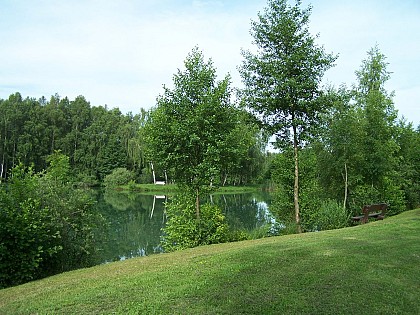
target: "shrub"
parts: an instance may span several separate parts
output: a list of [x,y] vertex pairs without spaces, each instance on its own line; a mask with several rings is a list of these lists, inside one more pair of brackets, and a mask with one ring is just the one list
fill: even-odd
[[153,176],[152,171],[148,168],[143,168],[141,171],[141,173],[138,177],[138,182],[144,184],[153,183]]
[[50,215],[50,210],[40,206],[40,200],[30,198],[19,203],[18,207],[13,206],[13,202],[1,191],[0,196],[1,207],[0,212],[0,237],[1,241],[0,250],[0,288],[6,287],[23,283],[40,277],[40,265],[42,261],[55,254],[61,249],[59,246],[54,245],[54,238],[58,236],[58,232],[56,228],[49,223]]
[[[89,194],[85,191],[73,189],[73,185],[64,175],[65,167],[61,168],[67,160],[56,154],[51,161],[57,158],[60,163],[51,163],[46,173],[35,174],[31,168],[27,168],[20,164],[14,168],[8,184],[0,187],[0,288],[19,284],[60,272],[91,265],[96,246],[94,235],[95,230],[104,222],[101,216],[93,211],[93,201]],[[55,168],[58,164],[60,168]]]
[[137,185],[135,181],[134,180],[130,180],[128,183],[128,188],[130,191],[134,191],[137,190]]
[[171,251],[194,247],[202,245],[212,244],[226,242],[230,240],[230,232],[224,216],[221,210],[217,205],[205,204],[200,207],[200,220],[196,216],[195,200],[187,194],[181,193],[174,198],[167,206],[167,212],[168,220],[165,228],[163,229],[164,233],[162,240],[162,247],[167,251]]
[[134,173],[130,171],[125,168],[118,168],[112,171],[112,173],[105,176],[104,180],[104,184],[106,188],[119,187],[117,186],[127,185],[130,181],[134,179]]
[[336,201],[328,199],[322,202],[319,208],[315,209],[308,213],[306,212],[304,218],[303,216],[302,225],[305,230],[314,231],[326,230],[342,228],[347,226],[349,222],[349,215],[345,208]]

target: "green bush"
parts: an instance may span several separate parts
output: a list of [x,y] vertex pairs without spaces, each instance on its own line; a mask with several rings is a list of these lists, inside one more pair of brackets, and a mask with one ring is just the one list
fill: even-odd
[[131,181],[134,180],[134,173],[130,171],[125,168],[118,168],[112,171],[112,173],[105,176],[104,180],[104,184],[106,188],[111,188],[126,185]]
[[371,185],[359,185],[351,192],[349,205],[351,212],[356,215],[360,213],[363,206],[365,205],[381,203],[388,203],[387,214],[390,215],[394,215],[400,213],[406,209],[404,196],[404,192],[401,188],[399,184],[387,177],[384,177],[381,186],[378,188]]
[[354,187],[354,189],[350,190],[349,199],[349,206],[351,213],[357,215],[361,213],[361,210],[364,205],[374,204],[376,203],[383,202],[380,197],[380,193],[379,190],[371,185],[362,184]]
[[0,288],[11,286],[26,282],[39,277],[41,272],[40,267],[42,261],[55,254],[61,249],[59,246],[54,245],[54,238],[59,236],[56,228],[50,224],[50,210],[40,206],[40,199],[35,200],[30,198],[19,203],[18,207],[10,206],[14,203],[2,192],[0,196],[1,207],[0,212],[0,237],[1,241],[0,250]]
[[328,199],[322,202],[319,208],[314,209],[309,212],[305,212],[305,214],[302,218],[302,225],[305,231],[315,231],[328,230],[342,228],[348,226],[349,222],[349,215],[345,208],[336,201]]
[[137,185],[135,181],[134,180],[130,180],[128,183],[128,188],[130,191],[134,191],[137,190]]
[[171,251],[194,247],[202,245],[212,244],[226,242],[230,240],[230,232],[224,216],[220,208],[217,206],[209,204],[205,204],[200,207],[200,218],[197,219],[196,214],[195,199],[184,193],[176,196],[167,206],[167,214],[168,220],[164,230],[164,235],[162,239],[162,247],[167,251]]
[[2,288],[23,283],[36,278],[40,276],[40,265],[42,261],[55,254],[61,249],[55,244],[54,240],[58,235],[58,229],[51,222],[52,212],[50,208],[42,204],[42,200],[38,193],[38,186],[39,176],[33,173],[32,169],[20,164],[13,169],[11,178],[7,186],[0,187],[0,238],[1,242],[0,251],[0,288]]
[[144,184],[154,183],[153,182],[153,176],[152,171],[148,168],[144,168],[141,170],[141,174],[138,177],[138,182]]
[[66,168],[62,165],[68,161],[58,154],[54,154],[47,172],[35,174],[31,168],[27,168],[20,164],[14,168],[7,186],[0,186],[0,288],[11,286],[72,269],[89,266],[93,259],[97,244],[94,235],[96,229],[102,229],[104,222],[102,217],[93,210],[93,200],[87,191],[74,189],[71,181],[65,176]]

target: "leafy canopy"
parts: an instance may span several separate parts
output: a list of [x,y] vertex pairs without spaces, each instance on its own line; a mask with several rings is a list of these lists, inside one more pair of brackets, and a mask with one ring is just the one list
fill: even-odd
[[311,127],[318,119],[319,113],[325,108],[325,103],[321,101],[322,92],[320,88],[321,80],[324,74],[333,64],[337,57],[326,53],[323,48],[316,45],[314,37],[310,34],[308,26],[311,7],[301,10],[301,1],[296,1],[295,6],[289,6],[286,0],[268,0],[268,6],[263,13],[258,13],[258,21],[252,21],[251,32],[258,50],[255,54],[248,51],[243,51],[244,62],[239,69],[245,86],[243,93],[246,103],[261,120],[269,130],[283,140],[291,140],[291,127],[295,128],[297,134],[302,136],[311,132]]
[[179,70],[173,77],[174,89],[164,88],[164,94],[159,96],[157,100],[157,105],[152,111],[145,127],[145,133],[149,156],[152,161],[168,172],[177,183],[196,190],[204,186],[208,186],[219,178],[222,163],[221,158],[222,152],[229,138],[230,133],[235,129],[235,110],[231,103],[230,75],[220,81],[216,81],[216,71],[211,60],[205,62],[203,54],[195,47],[185,60],[185,70]]

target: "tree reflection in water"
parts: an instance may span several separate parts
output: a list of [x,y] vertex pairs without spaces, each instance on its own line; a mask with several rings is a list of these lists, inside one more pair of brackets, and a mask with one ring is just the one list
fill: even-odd
[[[108,230],[101,233],[105,235],[105,239],[101,246],[100,257],[98,257],[98,263],[115,261],[162,252],[160,245],[161,230],[165,223],[165,202],[168,198],[161,196],[112,191],[98,193],[97,200],[97,208],[108,222]],[[273,228],[277,224],[269,210],[271,200],[270,195],[261,193],[245,193],[239,194],[213,195],[209,200],[220,206],[224,212],[228,223],[232,229],[246,231],[250,233],[254,230],[268,225]]]

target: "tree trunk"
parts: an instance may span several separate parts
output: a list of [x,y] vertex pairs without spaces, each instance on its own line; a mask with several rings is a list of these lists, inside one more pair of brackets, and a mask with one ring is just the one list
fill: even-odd
[[295,213],[295,217],[297,228],[297,232],[300,233],[302,232],[300,223],[300,219],[299,198],[299,173],[298,152],[298,144],[296,130],[296,126],[293,126],[293,135],[294,157],[294,201]]
[[5,179],[6,177],[5,162],[6,144],[7,139],[6,134],[6,127],[5,125],[5,130],[3,146],[2,151],[2,160],[1,167],[0,180],[0,184],[3,178],[3,174],[5,174]]
[[196,216],[197,220],[200,220],[200,210],[199,195],[199,188],[197,188],[196,191]]
[[346,209],[347,198],[348,192],[348,171],[346,161],[344,164],[345,175],[344,173],[344,186],[345,184],[344,191],[344,197],[343,208]]
[[55,145],[55,130],[53,126],[52,136],[52,140],[50,154],[53,154],[54,153]]

